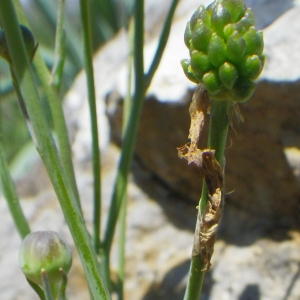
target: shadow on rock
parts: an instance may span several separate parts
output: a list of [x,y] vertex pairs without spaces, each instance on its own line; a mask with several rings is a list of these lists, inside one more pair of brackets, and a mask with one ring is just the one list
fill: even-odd
[[[142,300],[155,300],[159,299],[170,300],[182,300],[184,296],[185,291],[186,279],[186,275],[189,269],[190,261],[188,260],[170,270],[165,276],[159,285],[151,287],[147,293]],[[213,285],[212,275],[211,272],[207,272],[204,279],[202,292],[201,299],[208,300],[210,296],[210,292]]]
[[264,27],[268,26],[288,10],[292,8],[293,6],[293,0],[288,0],[284,1],[280,0],[246,0],[245,2],[247,6],[252,8],[253,11],[256,18],[256,27],[259,29],[266,28]]
[[254,284],[252,285],[247,285],[242,293],[238,299],[239,300],[260,300],[260,293],[258,285]]

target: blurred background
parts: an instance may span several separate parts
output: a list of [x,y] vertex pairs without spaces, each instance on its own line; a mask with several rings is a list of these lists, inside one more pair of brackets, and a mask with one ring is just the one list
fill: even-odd
[[[2,59],[0,59],[0,95],[1,123],[5,148],[8,147],[7,158],[10,162],[22,145],[29,141],[29,136],[25,127],[23,118],[18,106],[12,84],[8,64]],[[39,43],[39,49],[50,71],[52,69],[55,59],[54,54],[56,25],[58,5],[59,1],[37,0],[20,0],[24,9],[31,28],[35,38]],[[98,49],[105,43],[113,37],[122,26],[126,26],[132,7],[132,0],[90,0],[91,14],[92,44],[94,51]],[[83,67],[83,49],[81,37],[81,29],[79,5],[79,1],[75,0],[65,0],[65,9],[64,28],[67,36],[66,49],[66,58],[64,66],[62,81],[61,92],[61,98],[71,86],[76,76]],[[48,120],[51,125],[51,116],[49,113]],[[43,95],[42,88],[39,93]]]

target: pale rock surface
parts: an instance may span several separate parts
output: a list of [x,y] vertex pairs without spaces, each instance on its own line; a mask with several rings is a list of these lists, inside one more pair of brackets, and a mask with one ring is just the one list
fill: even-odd
[[[223,219],[212,262],[212,270],[206,274],[203,289],[203,300],[298,300],[300,296],[300,268],[299,197],[300,152],[299,123],[300,106],[299,101],[299,32],[299,1],[250,0],[246,3],[253,7],[259,28],[264,28],[267,62],[254,98],[241,107],[246,123],[236,126],[238,136],[230,135],[234,145],[227,151],[227,179],[228,191],[236,190],[228,196]],[[143,115],[128,191],[128,217],[125,298],[131,300],[182,299],[188,270],[196,213],[194,201],[199,197],[199,171],[177,158],[176,147],[186,143],[189,123],[187,108],[193,86],[184,76],[179,63],[180,59],[187,57],[188,53],[182,40],[186,22],[200,1],[185,1],[181,0],[176,14],[169,42],[161,64],[150,88]],[[110,143],[110,135],[118,143],[119,136],[121,106],[118,100],[125,95],[127,42],[125,32],[121,33],[94,57],[103,165],[103,210],[107,212],[119,150]],[[84,74],[80,74],[66,98],[66,114],[70,127],[77,179],[88,228],[91,224],[92,204],[89,121]],[[18,181],[18,188],[24,210],[33,230],[55,230],[66,236],[73,248],[74,246],[55,197],[42,167],[37,161],[25,177]],[[38,299],[28,286],[17,265],[18,248],[21,242],[13,225],[5,203],[1,197],[0,202],[0,214],[3,226],[0,227],[0,299],[11,300]],[[149,65],[156,43],[156,38],[164,14],[170,1],[149,1],[147,3],[145,65]],[[69,278],[68,299],[89,299],[78,258],[74,249],[74,262]],[[114,248],[112,259],[115,267],[116,252]],[[105,116],[105,110],[110,115],[109,121]],[[205,5],[211,1],[201,1]]]

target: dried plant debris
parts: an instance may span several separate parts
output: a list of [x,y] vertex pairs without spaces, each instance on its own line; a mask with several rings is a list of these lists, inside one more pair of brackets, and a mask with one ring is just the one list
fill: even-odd
[[193,95],[192,101],[190,105],[189,110],[191,121],[190,129],[188,138],[190,139],[190,144],[177,148],[179,157],[187,159],[188,164],[194,163],[201,168],[201,151],[197,147],[201,134],[204,124],[205,119],[205,115],[209,106],[209,100],[205,89],[203,85],[199,84],[196,89]]
[[187,160],[189,164],[194,163],[199,167],[204,177],[207,186],[208,194],[208,201],[201,214],[198,214],[192,255],[195,256],[200,255],[205,265],[203,271],[209,270],[211,265],[210,261],[212,256],[218,227],[222,217],[224,201],[223,174],[222,168],[214,156],[214,149],[207,149],[201,150],[197,147],[204,124],[205,116],[208,106],[208,101],[206,93],[202,86],[198,86],[197,90],[195,91],[189,111],[190,112],[191,122],[189,133],[190,144],[177,148],[179,157]]
[[230,107],[229,118],[229,126],[230,130],[236,134],[237,134],[236,130],[234,128],[234,122],[239,123],[237,124],[242,123],[244,122],[244,118],[240,111],[239,106],[237,102],[233,102],[231,108]]
[[188,153],[188,163],[193,162],[193,157],[197,152],[197,147],[200,137],[204,124],[205,115],[207,110],[208,102],[208,98],[204,86],[200,84],[197,87],[193,95],[192,101],[189,108],[189,112],[191,120],[191,123],[188,137],[191,141]]
[[216,236],[219,225],[223,214],[224,200],[223,170],[215,158],[213,150],[204,150],[202,153],[202,168],[201,170],[204,176],[208,191],[209,200],[201,215],[199,215],[200,221],[198,218],[197,223],[201,222],[198,230],[195,231],[195,235],[193,251],[193,255],[200,255],[205,265],[204,271],[210,270],[210,260],[213,253]]
[[[192,255],[195,256],[200,255],[205,265],[204,269],[201,271],[208,271],[211,265],[210,261],[214,250],[214,245],[218,228],[223,214],[224,198],[224,181],[223,170],[217,161],[214,156],[214,150],[208,149],[202,150],[198,149],[194,157],[194,162],[199,166],[201,171],[204,176],[207,187],[209,199],[201,215],[199,213],[198,216],[195,233]],[[183,157],[187,159],[187,146],[179,148],[181,150],[185,147]]]

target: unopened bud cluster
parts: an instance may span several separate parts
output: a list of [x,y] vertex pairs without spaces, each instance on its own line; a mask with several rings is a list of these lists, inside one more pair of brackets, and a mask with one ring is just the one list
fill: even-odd
[[187,77],[192,81],[196,83],[203,83],[210,97],[216,100],[222,100],[229,99],[239,102],[243,102],[249,99],[254,91],[255,87],[254,81],[260,74],[263,68],[264,63],[263,46],[263,36],[261,31],[257,31],[254,26],[254,18],[251,8],[246,7],[243,0],[216,0],[206,8],[202,5],[196,10],[187,24],[184,37],[185,43],[189,50],[190,54],[190,59],[182,60],[181,64]]

